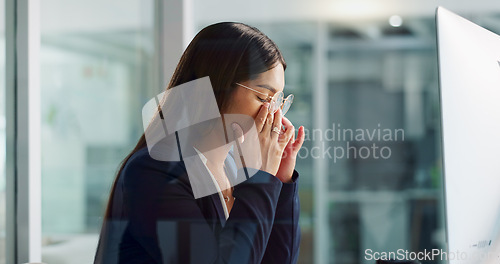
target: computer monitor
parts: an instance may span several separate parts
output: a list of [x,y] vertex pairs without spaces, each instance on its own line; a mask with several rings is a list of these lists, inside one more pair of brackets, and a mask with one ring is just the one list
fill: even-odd
[[450,264],[465,263],[500,263],[500,120],[500,36],[465,19],[439,6],[436,13],[437,22],[442,126],[442,136],[445,196],[447,238],[449,255],[448,259]]

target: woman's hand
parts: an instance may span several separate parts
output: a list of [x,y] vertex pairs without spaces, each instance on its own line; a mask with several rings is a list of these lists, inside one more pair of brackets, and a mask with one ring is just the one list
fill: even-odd
[[[266,102],[260,109],[256,117],[255,121],[257,136],[255,137],[243,135],[243,131],[240,125],[236,123],[233,123],[232,127],[236,137],[243,149],[246,147],[251,148],[258,144],[260,146],[261,160],[262,161],[260,169],[274,175],[276,175],[280,166],[281,158],[283,155],[285,148],[289,142],[293,135],[293,130],[289,129],[280,135],[282,119],[281,109],[277,111],[273,114],[268,111],[268,105]],[[244,157],[246,160],[253,157]],[[286,180],[279,178],[281,181]]]
[[292,123],[285,117],[283,117],[283,124],[287,133],[290,129],[292,132],[292,136],[289,140],[284,150],[278,172],[277,172],[276,176],[283,182],[291,182],[293,173],[296,163],[296,158],[299,151],[304,141],[305,135],[303,126],[300,126],[298,132],[297,139],[295,139],[295,129]]

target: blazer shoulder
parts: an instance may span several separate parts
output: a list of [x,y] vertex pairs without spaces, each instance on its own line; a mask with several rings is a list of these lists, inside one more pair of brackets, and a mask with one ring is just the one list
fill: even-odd
[[182,161],[162,161],[152,158],[149,152],[147,147],[143,147],[137,151],[129,158],[124,167],[122,173],[125,178],[129,178],[134,177],[138,175],[142,175],[146,174],[151,175],[158,175],[170,179],[174,179],[186,173],[185,167]]

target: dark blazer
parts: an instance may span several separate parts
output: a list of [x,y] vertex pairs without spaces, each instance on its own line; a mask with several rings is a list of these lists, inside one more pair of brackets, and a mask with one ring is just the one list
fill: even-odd
[[293,183],[283,183],[274,176],[264,171],[259,171],[253,176],[234,187],[233,196],[236,198],[229,217],[226,221],[218,193],[200,198],[195,200],[184,162],[167,162],[151,159],[146,146],[131,156],[118,178],[111,204],[111,216],[104,221],[94,263],[255,263],[297,263],[300,239],[299,216],[298,173],[294,170]]

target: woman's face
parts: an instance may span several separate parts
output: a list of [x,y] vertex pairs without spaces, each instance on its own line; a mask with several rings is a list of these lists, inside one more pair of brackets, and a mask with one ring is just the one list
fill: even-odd
[[225,114],[243,114],[252,117],[254,120],[260,108],[265,102],[264,100],[269,96],[273,97],[276,92],[283,91],[284,87],[284,70],[283,66],[280,62],[277,66],[269,70],[258,75],[259,76],[255,79],[242,82],[239,83],[246,86],[263,93],[261,94],[246,88],[236,85],[236,91],[234,91],[230,104]]

